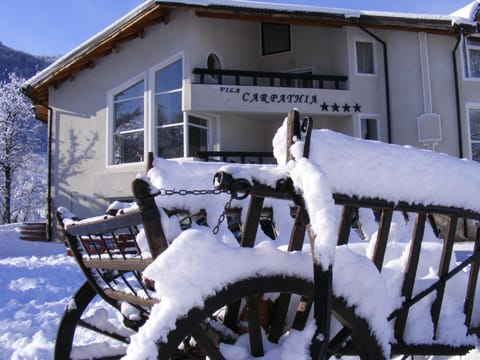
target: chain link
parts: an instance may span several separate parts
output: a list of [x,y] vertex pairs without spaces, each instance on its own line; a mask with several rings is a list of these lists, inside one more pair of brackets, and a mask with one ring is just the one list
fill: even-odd
[[168,189],[162,188],[157,191],[157,192],[152,194],[152,196],[162,196],[181,195],[179,196],[194,195],[196,196],[201,195],[219,195],[223,193],[229,193],[229,191],[227,190],[216,189],[200,190],[190,190],[182,189],[178,190],[172,189]]
[[224,207],[222,214],[220,214],[219,218],[218,218],[216,226],[212,229],[213,234],[216,235],[219,231],[219,229],[221,225],[224,221],[225,220],[227,211],[230,209],[232,201],[234,200],[234,197],[231,197],[227,202]]
[[152,196],[165,196],[178,195],[182,196],[191,195],[219,195],[225,193],[232,195],[225,205],[222,213],[219,217],[216,225],[212,230],[213,234],[218,234],[221,224],[225,221],[227,211],[230,209],[232,201],[234,200],[234,197],[229,190],[214,189],[202,190],[190,190],[182,189],[178,190],[161,188],[157,192],[152,194]]

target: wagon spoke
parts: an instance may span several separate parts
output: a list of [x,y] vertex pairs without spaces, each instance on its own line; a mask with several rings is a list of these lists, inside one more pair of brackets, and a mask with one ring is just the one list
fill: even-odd
[[258,303],[258,298],[255,296],[250,296],[247,298],[248,316],[248,328],[252,355],[257,356],[263,356],[262,330],[260,320],[260,313]]
[[206,353],[211,360],[223,360],[225,359],[218,348],[218,346],[210,337],[207,333],[206,329],[199,325],[192,329],[191,334],[198,344]]

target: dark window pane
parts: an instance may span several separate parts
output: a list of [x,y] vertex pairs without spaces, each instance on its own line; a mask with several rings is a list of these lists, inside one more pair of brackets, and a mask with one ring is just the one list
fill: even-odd
[[189,152],[188,156],[196,156],[198,151],[207,151],[207,130],[205,129],[193,126],[189,126]]
[[262,49],[263,55],[267,55],[282,52],[289,51],[291,47],[290,46],[290,26],[287,24],[278,24],[262,23]]
[[140,99],[129,100],[122,102],[116,103],[114,107],[114,124],[113,128],[115,134],[116,133],[123,131],[139,129],[144,129],[144,102],[143,98]]
[[143,96],[144,92],[144,82],[143,80],[139,82],[119,93],[114,97],[114,102],[133,98]]
[[179,60],[175,62],[160,70],[156,74],[156,78],[155,89],[156,93],[172,90],[178,89],[182,89],[182,62],[183,61]]
[[158,145],[157,154],[159,157],[168,158],[174,158],[183,157],[183,126],[173,126],[171,127],[161,128],[157,130],[157,141]]
[[116,164],[126,163],[137,162],[143,161],[144,151],[144,134],[142,130],[138,132],[131,133],[125,134],[120,134],[114,135],[114,144],[113,163]]
[[480,143],[472,143],[472,160],[479,161],[480,161]]
[[471,140],[476,141],[480,141],[480,109],[469,109],[470,129]]
[[376,119],[371,119],[363,118],[365,119],[361,119],[361,136],[363,139],[372,140],[379,140],[378,136],[377,121]]
[[470,49],[469,52],[470,73],[470,77],[480,77],[480,50],[476,50]]
[[357,60],[357,73],[374,74],[373,48],[373,44],[369,42],[356,42]]
[[181,110],[181,100],[182,92],[175,92],[173,93],[162,94],[156,96],[156,107],[157,125],[163,125],[183,122],[183,114]]
[[480,46],[480,37],[468,37],[467,40],[468,44],[471,45],[476,46]]
[[188,119],[190,123],[205,127],[207,127],[207,120],[193,116],[189,115]]

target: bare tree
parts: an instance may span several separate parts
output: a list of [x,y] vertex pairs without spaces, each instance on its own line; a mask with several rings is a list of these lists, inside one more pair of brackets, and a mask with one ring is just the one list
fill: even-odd
[[1,218],[3,223],[10,223],[11,219],[12,187],[12,182],[16,171],[24,166],[25,162],[25,157],[33,152],[38,141],[36,134],[36,122],[33,117],[30,103],[22,92],[22,87],[24,80],[13,73],[9,73],[6,80],[0,81],[0,176],[3,181],[0,189],[3,193],[3,201],[2,214]]

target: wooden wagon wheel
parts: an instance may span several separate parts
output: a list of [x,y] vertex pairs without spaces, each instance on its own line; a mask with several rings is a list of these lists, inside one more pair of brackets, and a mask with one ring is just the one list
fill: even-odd
[[[226,359],[219,348],[219,343],[231,343],[233,340],[225,325],[223,330],[221,320],[217,315],[219,310],[242,299],[260,299],[264,293],[278,293],[291,295],[293,299],[298,299],[296,305],[300,304],[299,308],[309,303],[308,299],[313,298],[314,287],[311,281],[292,276],[279,275],[262,276],[240,280],[226,287],[215,295],[206,299],[203,309],[193,308],[187,314],[176,321],[175,329],[168,334],[166,343],[158,343],[159,359],[173,359],[188,337],[192,337],[210,359]],[[333,316],[332,321],[338,325],[336,330],[330,338],[328,355],[324,358],[337,357],[343,355],[356,355],[363,359],[381,359],[386,358],[381,347],[369,329],[366,321],[355,314],[353,308],[347,306],[344,299],[333,297]],[[263,354],[256,354],[255,345],[262,342],[261,330],[262,326],[261,313],[256,307],[257,301],[249,302],[249,314],[243,327],[247,328],[252,355],[258,356]],[[302,332],[307,317],[300,313],[293,323],[284,327],[282,335],[295,328]],[[208,325],[213,321],[217,322],[215,326]]]
[[[97,301],[101,301],[101,306],[105,312],[105,306],[120,316],[117,317],[121,318],[120,309],[115,308],[100,298],[92,287],[89,282],[85,282],[78,290],[67,306],[60,323],[55,346],[55,360],[80,358],[83,359],[119,359],[123,356],[130,337],[135,331],[126,327],[119,321],[113,324],[105,321],[99,325],[98,317],[95,321],[89,320],[89,310]],[[76,332],[83,332],[80,337],[86,337],[91,339],[95,339],[95,343],[76,345]]]

